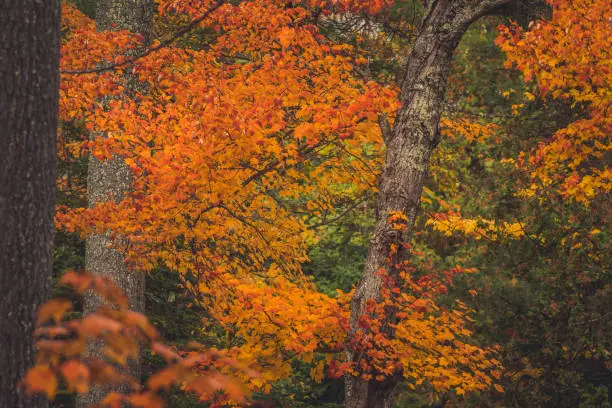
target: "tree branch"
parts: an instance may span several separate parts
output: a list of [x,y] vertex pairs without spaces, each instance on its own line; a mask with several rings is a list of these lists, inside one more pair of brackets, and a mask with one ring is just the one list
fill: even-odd
[[100,73],[110,71],[124,66],[133,64],[138,60],[147,56],[169,45],[195,28],[211,14],[219,8],[225,3],[225,0],[220,0],[201,16],[191,22],[174,33],[171,37],[166,40],[162,41],[157,45],[147,49],[140,54],[122,61],[123,62],[102,66],[97,68],[78,70],[63,70],[59,72],[63,75],[77,75],[93,73]]
[[385,144],[389,144],[388,143],[391,138],[392,134],[392,130],[387,117],[386,114],[381,113],[378,117],[378,123],[381,130],[382,136],[385,143]]

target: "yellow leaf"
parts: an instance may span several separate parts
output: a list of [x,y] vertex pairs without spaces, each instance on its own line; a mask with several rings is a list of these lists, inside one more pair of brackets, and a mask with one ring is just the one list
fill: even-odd
[[321,383],[323,379],[324,375],[325,360],[321,360],[311,369],[310,374],[314,381],[318,383]]

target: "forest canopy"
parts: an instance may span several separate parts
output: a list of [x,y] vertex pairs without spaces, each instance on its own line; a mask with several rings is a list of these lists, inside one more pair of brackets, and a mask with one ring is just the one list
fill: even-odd
[[612,302],[609,249],[610,135],[612,128],[612,9],[606,0],[511,1],[309,0],[216,1],[212,0],[84,0],[62,2],[57,185],[52,299],[38,309],[36,362],[21,384],[28,392],[45,395],[53,406],[243,407],[609,407],[612,373],[610,306]]

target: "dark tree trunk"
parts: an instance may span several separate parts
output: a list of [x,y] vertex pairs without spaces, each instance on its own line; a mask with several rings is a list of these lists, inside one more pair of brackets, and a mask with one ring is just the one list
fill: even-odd
[[55,204],[56,134],[58,122],[60,0],[0,0],[0,149],[2,156],[0,163],[0,408],[35,408],[48,406],[46,400],[40,397],[30,398],[18,391],[17,384],[34,361],[33,334],[37,309],[47,299],[52,270],[53,222]]
[[[431,0],[425,2],[427,12],[406,64],[405,74],[401,88],[401,96],[403,103],[393,128],[385,135],[387,150],[385,165],[381,176],[376,208],[377,222],[372,236],[362,278],[352,299],[349,338],[359,329],[358,322],[368,299],[380,300],[382,281],[375,273],[382,268],[387,269],[387,260],[391,243],[409,241],[420,204],[420,198],[431,154],[440,140],[439,123],[452,55],[465,31],[473,21],[510,0]],[[401,374],[382,381],[367,381],[358,377],[346,376],[345,408],[388,408],[392,406],[395,386],[401,379]],[[401,211],[408,217],[407,228],[401,233],[392,229],[387,220],[391,211]],[[357,361],[358,355],[349,348],[347,354],[348,361]],[[400,253],[400,260],[408,255]],[[390,330],[387,335],[394,336]]]
[[[109,247],[112,241],[107,233],[87,236],[86,245],[86,270],[90,273],[110,278],[121,289],[128,299],[130,309],[144,314],[145,276],[141,273],[129,270],[125,264],[123,255]],[[154,7],[153,0],[98,0],[96,8],[96,26],[99,31],[124,29],[141,34],[148,40],[151,36]],[[118,157],[102,162],[90,155],[88,166],[87,190],[89,206],[112,199],[119,203],[130,189],[131,177],[129,169],[122,158]],[[88,393],[78,398],[77,407],[87,407],[97,403],[112,389],[101,387],[92,387]],[[92,294],[87,294],[84,299],[84,313],[91,313],[100,306],[100,299]],[[141,372],[140,361],[131,361],[125,373],[136,378],[140,378]],[[126,74],[125,87],[127,92],[140,91],[138,82]],[[101,344],[92,343],[89,348],[90,355],[101,357]],[[121,392],[126,391],[123,386],[111,390]]]

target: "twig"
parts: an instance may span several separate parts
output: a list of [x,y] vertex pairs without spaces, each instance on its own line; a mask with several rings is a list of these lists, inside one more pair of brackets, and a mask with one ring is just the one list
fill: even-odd
[[369,197],[365,197],[355,202],[347,209],[339,215],[329,220],[323,221],[313,225],[309,226],[308,225],[308,229],[313,229],[326,225],[333,223],[339,220],[345,216],[349,213],[354,209],[363,203],[368,200]]
[[162,41],[154,47],[146,49],[143,53],[118,63],[103,66],[96,68],[80,70],[66,70],[60,71],[61,74],[66,75],[77,75],[93,73],[100,73],[113,70],[122,66],[129,65],[146,56],[169,45],[195,28],[200,23],[225,3],[225,0],[219,0],[215,5],[206,11],[203,15],[189,23],[189,24],[178,30],[173,36],[166,40]]

